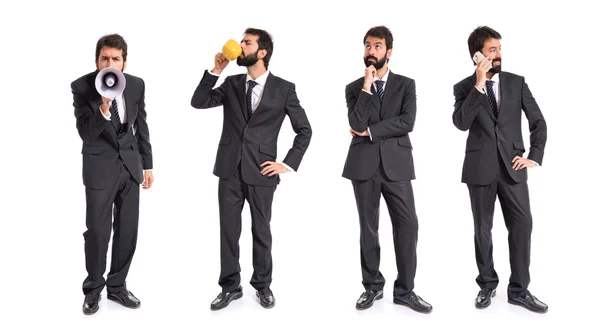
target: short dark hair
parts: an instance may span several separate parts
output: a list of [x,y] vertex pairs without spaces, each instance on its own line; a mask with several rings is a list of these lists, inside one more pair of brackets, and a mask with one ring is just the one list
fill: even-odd
[[485,41],[491,38],[496,39],[502,39],[501,35],[493,29],[487,26],[479,26],[471,33],[468,39],[468,44],[470,55],[472,58],[476,52],[482,50],[484,45]]
[[100,52],[103,47],[109,47],[118,49],[122,50],[122,55],[124,63],[127,58],[127,44],[123,38],[123,37],[117,34],[109,34],[111,35],[106,35],[100,38],[97,43],[96,48],[95,61],[97,63]]
[[365,44],[368,37],[372,37],[381,38],[385,40],[386,46],[386,50],[394,48],[393,47],[393,37],[391,32],[387,27],[383,26],[377,26],[370,29],[369,29],[365,35],[363,40],[363,44]]
[[253,35],[258,36],[258,50],[264,49],[268,52],[263,59],[264,64],[267,69],[273,52],[273,43],[271,35],[267,31],[259,29],[253,28],[248,28],[245,30],[245,34],[249,34]]

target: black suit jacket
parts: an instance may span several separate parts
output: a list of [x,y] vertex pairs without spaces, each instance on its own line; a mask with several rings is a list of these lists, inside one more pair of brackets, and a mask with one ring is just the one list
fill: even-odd
[[121,165],[124,164],[135,180],[140,184],[144,182],[143,169],[152,169],[152,153],[146,116],[144,97],[145,86],[142,79],[126,74],[126,87],[123,93],[124,97],[128,129],[119,137],[114,116],[108,122],[99,111],[102,100],[100,94],[96,91],[94,82],[98,71],[84,75],[70,84],[73,95],[77,130],[83,142],[82,152],[83,156],[83,181],[85,186],[94,189],[105,189],[113,179],[117,178],[120,174]]
[[352,138],[343,173],[343,177],[353,180],[368,180],[374,175],[381,161],[388,179],[394,181],[415,179],[412,149],[409,133],[413,130],[416,114],[416,97],[414,80],[403,76],[394,74],[390,71],[384,91],[384,101],[380,104],[378,95],[372,87],[370,95],[362,90],[364,78],[360,78],[346,86],[346,98],[350,127],[358,132],[362,132],[369,128],[373,138],[356,136]]
[[275,161],[277,157],[277,140],[284,118],[288,115],[293,129],[296,134],[292,147],[288,152],[283,162],[296,171],[309,145],[312,134],[311,127],[304,110],[300,105],[295,90],[295,85],[269,73],[265,85],[260,103],[248,120],[246,101],[245,74],[226,77],[223,83],[218,87],[213,89],[219,77],[212,75],[206,71],[204,75],[196,89],[191,100],[191,105],[195,108],[202,109],[223,106],[223,126],[213,173],[220,178],[229,179],[240,164],[243,180],[249,185],[272,186],[279,183],[279,176],[268,177],[261,175],[261,164],[266,161]]
[[476,74],[466,78],[454,86],[455,108],[453,115],[453,121],[458,130],[469,131],[466,146],[466,151],[461,182],[477,185],[486,185],[492,183],[499,172],[499,168],[504,167],[515,182],[523,182],[527,180],[527,168],[516,172],[512,167],[512,159],[517,155],[522,156],[525,151],[521,128],[522,110],[528,119],[530,134],[530,148],[528,158],[541,165],[542,163],[547,136],[546,122],[523,77],[507,72],[500,72],[500,101],[497,119],[495,116],[485,94],[480,93],[475,87],[476,79]]

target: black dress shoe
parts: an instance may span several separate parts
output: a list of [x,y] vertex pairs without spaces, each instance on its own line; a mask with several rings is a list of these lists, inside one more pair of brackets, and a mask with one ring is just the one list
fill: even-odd
[[135,297],[131,292],[126,289],[113,293],[107,292],[107,298],[116,302],[120,304],[125,307],[135,309],[140,308],[141,304],[140,300]]
[[487,308],[491,303],[491,298],[495,296],[496,294],[496,289],[484,288],[479,291],[475,303],[475,307],[479,309]]
[[84,314],[86,315],[90,315],[94,314],[98,311],[99,307],[98,303],[100,299],[101,299],[100,294],[89,294],[85,296],[84,302],[82,308]]
[[432,305],[425,301],[420,297],[413,292],[411,292],[409,297],[405,298],[399,298],[394,295],[393,301],[394,303],[406,306],[418,312],[427,314],[432,311]]
[[242,287],[238,286],[234,291],[225,293],[222,292],[212,301],[211,306],[211,310],[219,310],[224,308],[228,306],[230,304],[229,303],[242,297],[243,295]]
[[367,309],[371,307],[374,303],[375,300],[379,300],[383,298],[383,291],[372,290],[368,290],[364,292],[363,292],[359,298],[356,303],[356,309],[361,310]]
[[256,294],[262,307],[266,308],[270,308],[274,307],[275,303],[275,299],[273,294],[271,290],[267,287],[268,288],[263,288],[257,291]]
[[527,291],[525,295],[512,299],[508,297],[508,302],[514,305],[521,306],[533,312],[540,313],[546,313],[548,310],[548,305],[547,305],[539,300],[529,292]]

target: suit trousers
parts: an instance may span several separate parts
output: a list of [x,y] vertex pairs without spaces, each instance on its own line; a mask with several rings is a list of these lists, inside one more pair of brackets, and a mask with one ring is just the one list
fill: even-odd
[[[83,284],[83,294],[100,293],[106,285],[107,290],[112,293],[125,289],[126,279],[136,247],[138,230],[140,185],[133,178],[124,165],[121,165],[120,175],[111,182],[107,188],[100,190],[86,188],[86,222],[87,230],[84,234],[86,267],[88,275]],[[111,267],[105,282],[104,276],[108,247],[111,233],[111,226],[114,231],[113,235],[111,257]]]
[[360,248],[363,285],[366,290],[382,290],[385,283],[385,279],[379,270],[380,260],[380,248],[378,235],[380,199],[382,195],[386,201],[392,224],[397,271],[397,277],[394,283],[394,296],[400,298],[407,298],[413,290],[417,263],[416,250],[418,235],[418,223],[411,180],[392,181],[386,176],[382,163],[374,175],[370,180],[352,180],[358,210],[360,226]]
[[468,184],[475,229],[474,239],[476,260],[479,274],[475,280],[481,288],[489,288],[494,289],[498,286],[499,278],[494,268],[493,255],[492,231],[495,201],[497,196],[500,202],[505,223],[508,230],[508,237],[511,273],[508,288],[508,297],[515,298],[525,294],[530,281],[529,267],[530,263],[530,251],[532,227],[532,219],[527,182],[515,183],[502,165],[496,179],[490,185],[474,185]]
[[252,224],[253,250],[253,272],[250,283],[256,290],[269,287],[272,280],[272,238],[270,226],[272,203],[276,186],[264,186],[250,185],[244,182],[241,173],[241,164],[229,179],[220,178],[218,190],[220,221],[220,235],[221,269],[219,281],[223,293],[231,292],[240,285],[239,243],[242,227],[242,212],[245,202],[249,202]]

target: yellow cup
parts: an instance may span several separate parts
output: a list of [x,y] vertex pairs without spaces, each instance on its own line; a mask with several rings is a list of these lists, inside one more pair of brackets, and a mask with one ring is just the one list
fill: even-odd
[[225,43],[225,44],[222,49],[222,51],[225,57],[231,61],[234,60],[241,55],[242,51],[241,47],[239,43],[231,39]]

